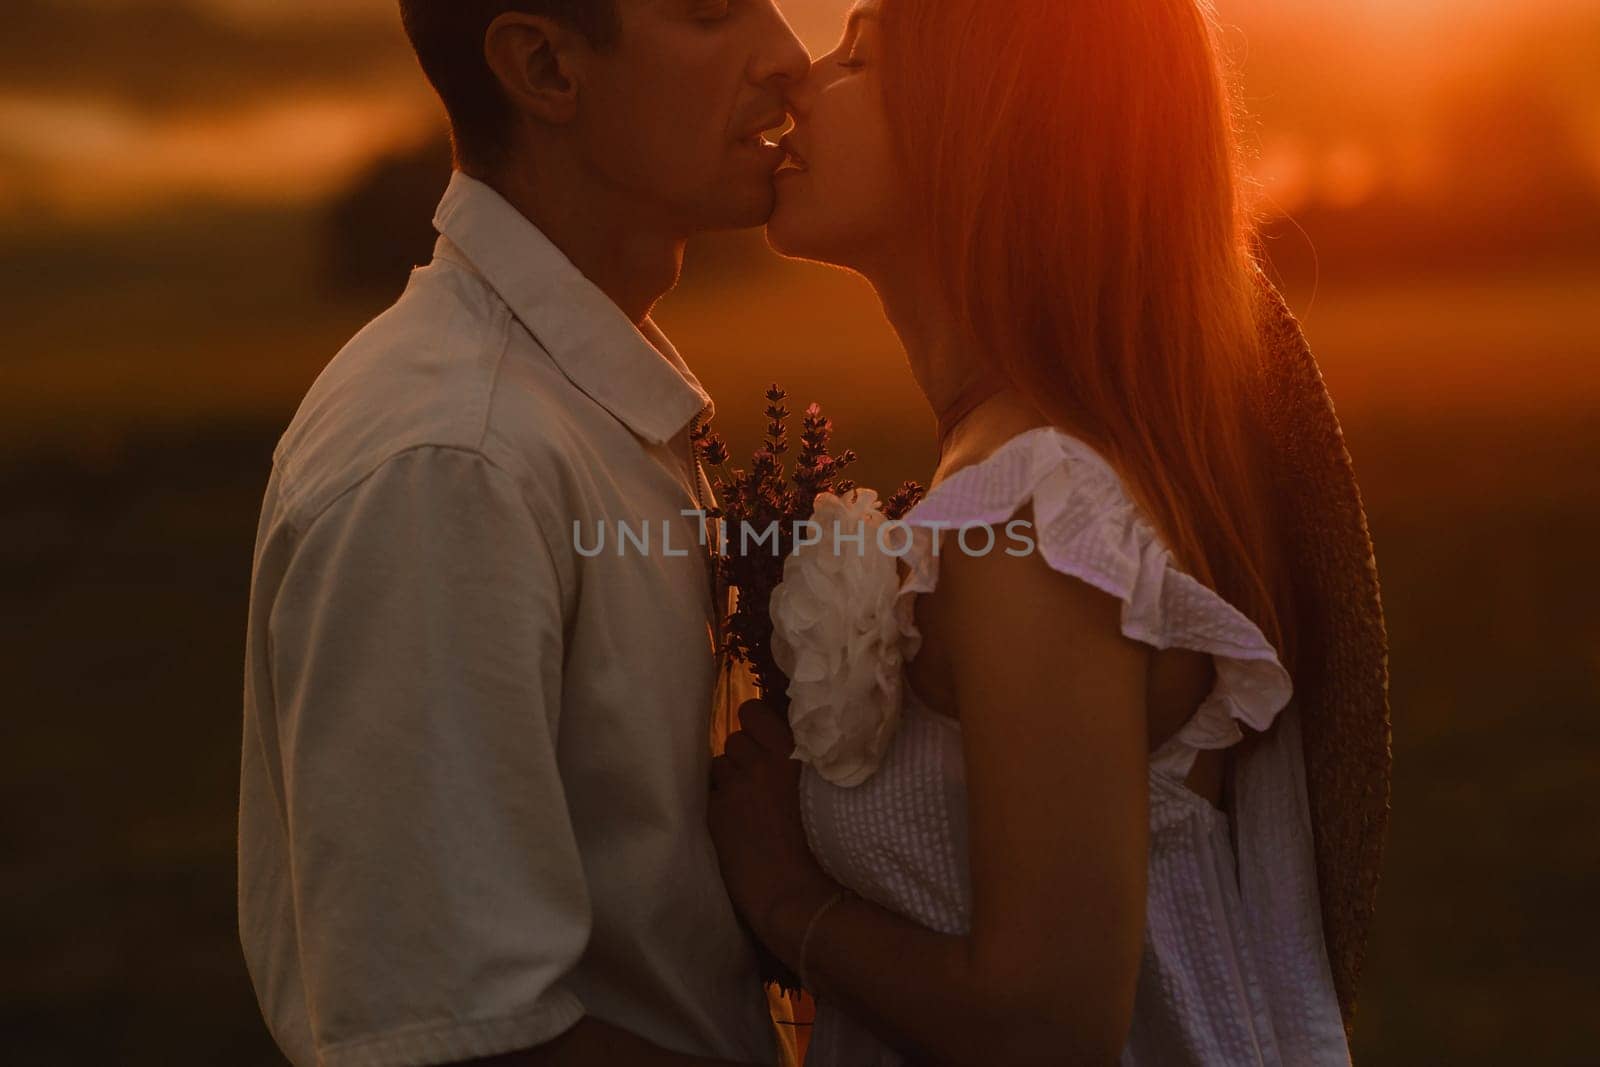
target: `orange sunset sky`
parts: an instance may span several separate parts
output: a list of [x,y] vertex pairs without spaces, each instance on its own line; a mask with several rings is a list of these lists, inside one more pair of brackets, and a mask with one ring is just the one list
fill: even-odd
[[[0,50],[0,226],[28,226],[44,220],[114,217],[196,197],[255,202],[315,202],[336,191],[376,157],[436,135],[441,116],[404,43],[394,0],[10,0]],[[1438,150],[1435,125],[1442,105],[1507,70],[1539,71],[1530,88],[1569,122],[1579,167],[1600,183],[1600,15],[1589,0],[1218,0],[1229,52],[1243,66],[1248,105],[1260,118],[1256,172],[1276,206],[1289,211],[1315,201],[1356,202],[1385,186],[1421,189],[1439,181],[1452,162]],[[784,0],[782,8],[814,53],[831,48],[849,0]]]

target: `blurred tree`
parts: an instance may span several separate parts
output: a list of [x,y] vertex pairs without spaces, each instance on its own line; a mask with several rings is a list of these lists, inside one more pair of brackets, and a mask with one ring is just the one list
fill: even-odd
[[448,138],[438,137],[411,151],[381,158],[326,207],[324,227],[326,282],[339,295],[360,296],[399,291],[413,267],[429,263],[436,236],[432,226],[433,211],[448,182],[451,171],[451,154]]

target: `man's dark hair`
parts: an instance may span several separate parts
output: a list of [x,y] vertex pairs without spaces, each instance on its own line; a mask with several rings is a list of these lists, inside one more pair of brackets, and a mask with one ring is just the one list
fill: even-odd
[[474,167],[492,166],[500,161],[511,116],[509,104],[483,55],[487,27],[501,14],[511,11],[547,16],[573,27],[597,48],[609,47],[621,32],[617,0],[399,0],[403,25],[424,71],[443,102],[450,119],[457,162]]

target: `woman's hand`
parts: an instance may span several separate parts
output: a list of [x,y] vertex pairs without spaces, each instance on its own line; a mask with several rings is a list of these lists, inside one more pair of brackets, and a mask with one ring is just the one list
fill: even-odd
[[708,821],[726,885],[733,902],[757,936],[778,952],[772,917],[782,904],[827,900],[837,887],[813,857],[804,833],[799,804],[800,762],[790,759],[795,743],[785,716],[769,705],[753,700],[739,708],[741,731],[730,736],[723,755],[713,759]]

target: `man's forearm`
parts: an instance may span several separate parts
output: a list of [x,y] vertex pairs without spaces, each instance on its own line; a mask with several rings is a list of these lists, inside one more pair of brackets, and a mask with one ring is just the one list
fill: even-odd
[[644,1067],[737,1067],[736,1062],[694,1056],[665,1050],[630,1032],[586,1016],[558,1038],[536,1048],[473,1061],[459,1067],[609,1067],[616,1064],[636,1064]]

